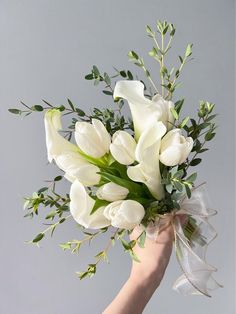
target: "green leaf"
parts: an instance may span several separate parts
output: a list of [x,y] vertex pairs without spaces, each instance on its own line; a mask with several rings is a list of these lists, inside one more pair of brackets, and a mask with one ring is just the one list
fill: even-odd
[[175,119],[178,120],[179,116],[177,112],[174,108],[170,108],[172,114]]
[[194,173],[190,175],[186,180],[186,181],[193,182],[195,181],[197,177],[197,173]]
[[15,114],[21,114],[22,111],[21,110],[12,108],[13,109],[8,109],[9,112]]
[[88,74],[85,76],[86,81],[87,80],[92,80],[94,77],[92,73]]
[[173,180],[173,183],[176,189],[181,192],[183,189],[183,185],[178,181]]
[[190,163],[190,166],[194,166],[198,165],[201,161],[203,159],[199,158],[197,158],[193,159]]
[[186,125],[189,120],[189,116],[185,117],[187,118],[184,118],[180,125],[180,128],[182,128]]
[[81,116],[85,116],[85,112],[79,108],[76,108],[76,112],[79,116],[83,117]]
[[34,243],[36,243],[42,240],[45,235],[44,233],[40,233],[31,241]]
[[138,241],[138,245],[142,248],[144,248],[144,246],[146,238],[146,231],[144,230],[140,236]]
[[72,249],[71,248],[71,244],[67,242],[68,243],[62,243],[58,245],[64,250]]
[[113,92],[105,90],[101,91],[106,95],[113,95]]
[[105,200],[102,200],[97,198],[95,201],[94,205],[90,213],[91,216],[98,208],[99,208],[103,206],[106,206],[111,203]]
[[171,194],[173,190],[173,185],[171,184],[167,184],[166,186],[165,184],[166,191]]
[[126,251],[131,249],[130,244],[124,240],[122,239],[121,238],[121,242],[123,246]]
[[192,48],[193,44],[188,44],[186,48],[185,55],[185,57],[189,57],[192,53]]
[[133,51],[129,51],[128,56],[132,59],[139,60],[139,56]]
[[188,197],[189,199],[191,196],[191,191],[190,187],[186,184],[185,185],[185,190]]
[[32,110],[37,111],[43,111],[44,110],[42,106],[40,105],[35,105],[31,107]]
[[99,77],[100,75],[100,73],[98,69],[94,64],[93,66],[93,73],[97,76]]
[[208,141],[212,140],[214,138],[215,134],[216,133],[212,133],[211,131],[205,134],[205,140]]
[[48,187],[44,187],[40,188],[37,192],[39,194],[40,194],[46,191],[47,189],[48,191]]
[[137,255],[132,251],[134,250],[129,250],[129,253],[132,259],[133,260],[137,262],[141,262]]
[[54,181],[58,181],[62,180],[63,176],[56,176],[54,179]]
[[75,111],[75,107],[71,101],[70,99],[67,99],[69,105],[73,111]]
[[131,72],[129,71],[127,71],[127,73],[129,80],[133,80],[133,76]]
[[133,182],[134,181],[124,179],[108,173],[106,172],[100,171],[102,172],[96,172],[99,174],[105,179],[106,179],[109,181],[113,182],[126,188],[131,192],[136,193],[140,193],[141,195],[143,194],[143,190],[142,186],[138,184]]

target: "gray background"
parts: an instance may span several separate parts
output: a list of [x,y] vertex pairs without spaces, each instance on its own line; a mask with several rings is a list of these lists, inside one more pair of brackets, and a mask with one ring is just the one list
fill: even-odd
[[[55,234],[54,238],[43,241],[40,249],[23,243],[43,229],[39,220],[31,221],[23,218],[22,198],[44,185],[43,181],[59,173],[55,166],[47,165],[43,115],[33,114],[23,120],[8,113],[7,108],[19,107],[20,99],[30,105],[42,103],[41,98],[56,104],[64,104],[68,96],[84,110],[96,105],[101,107],[110,105],[108,96],[102,96],[99,88],[94,88],[91,83],[83,79],[94,63],[103,70],[112,73],[112,66],[130,69],[139,73],[139,69],[128,62],[127,53],[132,48],[141,54],[152,67],[153,77],[158,78],[156,65],[147,54],[151,44],[145,33],[145,24],[154,25],[157,19],[166,19],[176,24],[177,33],[170,61],[174,62],[176,56],[181,53],[188,42],[194,42],[194,61],[187,65],[182,76],[183,85],[176,94],[176,98],[184,96],[186,100],[185,109],[188,114],[194,114],[199,100],[206,99],[216,103],[219,127],[216,139],[211,144],[211,151],[205,154],[203,163],[198,169],[199,173],[198,182],[207,181],[213,208],[218,209],[218,215],[211,220],[220,234],[209,249],[208,261],[220,269],[215,276],[225,287],[214,292],[211,299],[199,296],[184,297],[172,291],[171,285],[180,273],[174,254],[163,282],[145,310],[146,314],[157,313],[174,314],[187,313],[235,314],[235,256],[234,147],[235,143],[234,66],[234,0],[164,1],[116,1],[102,0],[98,1],[26,0],[0,0],[0,82],[1,186],[0,252],[1,256],[0,279],[0,314],[27,314],[100,313],[117,293],[129,274],[131,261],[119,245],[110,251],[110,264],[101,264],[94,279],[79,281],[73,272],[84,268],[98,250],[94,243],[91,250],[84,246],[79,257],[65,253],[58,247],[59,243],[81,236],[73,221],[65,223]],[[105,239],[96,242],[101,249],[105,244]],[[69,184],[64,183],[62,190],[69,192]]]

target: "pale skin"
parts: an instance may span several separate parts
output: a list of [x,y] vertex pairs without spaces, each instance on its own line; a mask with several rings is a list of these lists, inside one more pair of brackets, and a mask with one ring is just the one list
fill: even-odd
[[[163,230],[159,234],[156,241],[146,238],[145,244],[145,248],[140,248],[137,243],[133,250],[138,256],[141,262],[140,263],[133,261],[130,276],[110,305],[104,310],[103,314],[141,314],[153,294],[160,284],[163,277],[171,255],[174,237],[173,228],[170,224]],[[130,236],[130,240],[136,239],[140,233],[140,229],[135,228]]]

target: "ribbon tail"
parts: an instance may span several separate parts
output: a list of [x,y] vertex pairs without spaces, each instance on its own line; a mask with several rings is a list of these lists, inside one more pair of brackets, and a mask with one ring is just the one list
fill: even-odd
[[[212,275],[217,269],[205,261],[205,257],[206,249],[208,245],[216,236],[215,230],[208,222],[206,218],[200,218],[198,222],[198,234],[189,240],[185,235],[181,224],[178,216],[176,216],[173,222],[173,226],[175,235],[175,249],[178,262],[183,272],[183,274],[174,282],[173,289],[179,292],[184,295],[195,294],[205,295],[211,298],[210,291],[222,286],[216,282]],[[195,249],[199,251],[199,254],[196,254]]]

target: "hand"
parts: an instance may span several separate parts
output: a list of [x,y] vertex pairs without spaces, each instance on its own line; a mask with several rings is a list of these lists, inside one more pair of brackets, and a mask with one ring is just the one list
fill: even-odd
[[[159,285],[163,277],[171,255],[174,237],[173,227],[169,223],[158,235],[156,241],[150,239],[146,236],[145,243],[145,247],[141,248],[137,243],[133,249],[135,253],[139,257],[140,262],[133,261],[130,277],[139,285],[139,282],[148,281],[151,286],[156,289]],[[143,229],[136,227],[130,235],[130,240],[135,240],[141,233]]]
[[[141,314],[146,305],[154,292],[159,285],[163,277],[171,255],[173,238],[174,238],[172,225],[168,226],[159,233],[156,243],[146,237],[145,244],[145,248],[140,248],[137,243],[133,249],[138,256],[141,262],[140,263],[133,261],[131,272],[129,278],[113,301],[105,310],[102,314]],[[136,227],[130,235],[130,240],[136,239],[142,231],[137,228]]]

